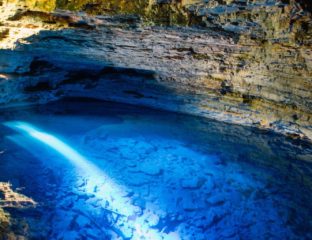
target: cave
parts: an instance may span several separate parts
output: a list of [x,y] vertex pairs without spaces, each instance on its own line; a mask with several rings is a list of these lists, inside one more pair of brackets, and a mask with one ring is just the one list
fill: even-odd
[[295,0],[99,0],[0,0],[0,240],[90,240],[189,240],[312,239],[312,14],[310,1]]

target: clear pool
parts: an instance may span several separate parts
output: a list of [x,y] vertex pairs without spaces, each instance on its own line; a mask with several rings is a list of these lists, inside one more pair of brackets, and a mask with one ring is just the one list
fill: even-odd
[[11,215],[11,231],[17,236],[33,239],[171,239],[204,239],[312,239],[312,147],[307,143],[264,131],[221,123],[194,117],[112,103],[72,99],[41,106],[14,109],[2,111],[0,115],[0,182],[11,182],[12,188],[37,202],[37,207],[20,209],[7,207],[3,209]]

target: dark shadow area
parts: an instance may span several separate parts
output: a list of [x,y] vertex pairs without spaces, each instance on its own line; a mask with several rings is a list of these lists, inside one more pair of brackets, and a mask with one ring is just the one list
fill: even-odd
[[[57,98],[69,96],[78,97],[91,97],[103,100],[122,102],[141,105],[156,108],[178,111],[183,111],[183,107],[187,101],[192,105],[203,100],[206,96],[202,96],[194,93],[194,89],[189,86],[177,86],[176,83],[166,79],[162,80],[159,72],[143,68],[121,67],[128,64],[121,62],[116,58],[114,63],[115,54],[109,54],[115,51],[113,46],[92,43],[94,37],[97,33],[90,30],[78,29],[66,29],[57,31],[42,31],[38,34],[27,39],[31,44],[24,45],[20,43],[15,50],[0,50],[1,61],[6,62],[0,69],[2,73],[7,75],[9,82],[13,84],[12,92],[20,93],[21,103],[36,103],[46,96],[53,98]],[[109,41],[114,42],[114,33],[109,31],[105,32],[105,41]],[[94,51],[99,51],[94,56],[88,53],[90,46],[95,47]],[[14,99],[13,102],[18,103],[18,99]],[[131,61],[131,55],[128,60]]]

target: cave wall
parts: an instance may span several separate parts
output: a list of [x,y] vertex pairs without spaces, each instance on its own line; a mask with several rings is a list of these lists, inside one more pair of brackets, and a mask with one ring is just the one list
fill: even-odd
[[11,104],[44,102],[66,96],[83,96],[142,105],[182,112],[213,118],[224,121],[272,129],[297,137],[312,138],[312,34],[311,5],[305,1],[283,0],[215,0],[165,1],[153,0],[71,1],[35,1],[31,0],[19,1],[2,1],[1,11],[0,42],[0,94],[2,107]]

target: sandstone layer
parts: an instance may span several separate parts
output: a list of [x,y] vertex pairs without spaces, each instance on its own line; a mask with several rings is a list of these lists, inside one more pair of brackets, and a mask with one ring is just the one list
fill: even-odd
[[206,0],[176,1],[171,0],[103,1],[26,1],[3,1],[1,9],[0,45],[2,49],[0,53],[0,99],[2,107],[14,104],[42,103],[66,96],[91,97],[106,100],[130,103],[198,115],[234,123],[272,129],[296,137],[312,138],[312,31],[311,4],[306,1],[284,0]]

